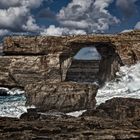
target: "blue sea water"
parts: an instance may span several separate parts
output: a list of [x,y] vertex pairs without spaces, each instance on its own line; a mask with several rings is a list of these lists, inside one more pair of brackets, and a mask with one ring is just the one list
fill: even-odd
[[[10,89],[6,88],[1,87],[0,90],[1,96],[0,97],[0,116],[5,117],[20,117],[21,114],[27,111],[27,107],[25,106],[26,100],[26,99],[24,95],[25,92],[22,90],[18,89],[14,89],[8,90]],[[1,91],[5,91],[7,94],[6,96],[2,96],[2,92]]]

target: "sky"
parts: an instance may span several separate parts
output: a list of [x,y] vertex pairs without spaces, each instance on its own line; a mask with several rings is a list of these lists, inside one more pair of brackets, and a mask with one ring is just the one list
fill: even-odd
[[140,29],[140,0],[0,0],[0,37],[7,35],[50,35],[54,36],[67,35],[89,34],[102,33],[116,33],[129,31],[133,29]]

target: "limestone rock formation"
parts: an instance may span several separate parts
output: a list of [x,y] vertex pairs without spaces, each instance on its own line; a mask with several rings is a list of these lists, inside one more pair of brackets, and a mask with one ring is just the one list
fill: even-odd
[[[140,100],[131,99],[115,98],[117,99],[112,99],[100,106],[95,110],[90,110],[86,112],[83,116],[77,118],[58,113],[54,114],[56,115],[45,113],[38,113],[34,110],[31,110],[21,116],[21,119],[7,118],[0,118],[0,140],[11,140],[15,139],[22,140],[57,140],[55,139],[62,140],[70,140],[74,139],[79,140],[83,139],[84,140],[88,139],[95,140],[132,140],[140,140],[140,113],[139,115],[140,109]],[[118,118],[118,113],[120,114]],[[123,110],[123,113],[120,112]],[[120,101],[120,105],[118,104]],[[119,106],[119,108],[116,107]],[[116,117],[115,115],[116,112]]]
[[126,98],[121,98],[117,97],[119,98],[114,98],[109,100],[104,103],[100,104],[96,109],[97,110],[91,110],[91,111],[89,110],[82,115],[85,116],[96,116],[101,117],[110,118],[114,120],[121,120],[132,119],[136,118],[134,119],[139,119],[140,117],[140,99]]
[[[23,36],[5,37],[3,44],[3,54],[0,58],[0,86],[9,87],[20,87],[26,89],[27,104],[35,104],[39,109],[44,108],[44,105],[49,105],[49,109],[53,109],[55,105],[55,109],[64,110],[65,107],[68,108],[69,104],[74,103],[70,106],[70,110],[80,109],[81,101],[85,103],[81,108],[83,109],[86,108],[93,107],[95,103],[96,88],[91,88],[91,98],[86,98],[83,100],[84,96],[88,97],[89,92],[85,89],[86,83],[90,88],[90,84],[97,83],[101,86],[107,81],[114,79],[116,73],[119,69],[121,65],[130,65],[135,63],[140,60],[140,31],[133,31],[129,33],[125,33],[114,35],[99,35],[75,36],[53,37],[37,36],[33,37]],[[74,60],[74,56],[82,49],[88,47],[95,47],[102,59],[96,60]],[[63,99],[64,103],[64,109],[59,100],[55,101],[59,103],[53,103],[52,95],[56,95],[55,99],[58,99],[59,96],[67,97],[72,99]],[[77,96],[81,99],[71,98],[73,95]],[[34,86],[37,92],[33,93],[34,89]],[[50,84],[52,86],[50,89]],[[56,105],[58,106],[56,109]]]
[[25,90],[27,91],[27,96],[26,94],[27,100],[27,104],[29,105],[33,105],[37,106],[39,110],[44,112],[45,111],[53,110],[67,112],[79,110],[90,109],[95,107],[96,102],[95,97],[97,92],[98,86],[94,84],[90,84],[67,82],[61,82],[63,83],[58,83],[54,84],[50,83],[43,84],[43,83],[34,84],[30,84],[26,86]]
[[59,63],[57,59],[55,54],[51,55],[50,53],[50,55],[36,56],[14,56],[0,56],[0,74],[1,72],[0,81],[0,85],[5,86],[25,87],[25,85],[36,82],[44,81],[49,82],[61,82],[61,78],[59,66]]

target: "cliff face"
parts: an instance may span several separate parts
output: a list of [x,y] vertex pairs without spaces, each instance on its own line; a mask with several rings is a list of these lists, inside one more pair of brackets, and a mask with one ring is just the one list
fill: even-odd
[[[27,100],[27,104],[29,105],[33,104],[40,108],[47,106],[51,109],[70,111],[75,110],[81,109],[92,108],[95,104],[95,97],[97,90],[98,86],[93,84],[97,80],[101,86],[105,81],[109,81],[115,77],[115,73],[119,70],[120,65],[130,65],[136,63],[140,58],[140,31],[134,31],[129,33],[114,35],[77,36],[61,37],[25,37],[21,36],[15,37],[5,37],[3,45],[3,51],[4,55],[0,57],[0,86],[13,87],[20,87],[25,88],[26,92]],[[75,60],[74,57],[81,49],[88,47],[95,47],[98,52],[101,56],[101,60],[94,60],[94,58],[91,60]],[[91,82],[94,88],[90,88],[90,97],[89,95],[89,91],[86,91],[86,81],[88,86]],[[60,104],[61,95],[63,98],[63,103],[62,102]],[[64,102],[65,106],[66,107],[62,108]],[[52,103],[55,98],[56,102]],[[84,98],[86,94],[88,98]],[[81,102],[86,103],[82,105]],[[73,96],[78,96],[76,98]]]

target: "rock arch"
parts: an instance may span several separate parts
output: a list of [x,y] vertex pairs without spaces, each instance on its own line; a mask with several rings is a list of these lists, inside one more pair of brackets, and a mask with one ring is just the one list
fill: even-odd
[[[83,82],[88,82],[92,83],[96,81],[98,81],[100,85],[102,85],[107,81],[111,80],[115,77],[115,73],[119,70],[120,65],[122,65],[121,59],[120,58],[116,51],[115,47],[112,43],[108,42],[95,42],[93,43],[72,43],[70,47],[72,49],[68,52],[66,53],[61,55],[60,59],[61,69],[62,81],[66,81]],[[82,52],[80,55],[80,51],[85,49],[89,50],[87,49],[91,48],[91,52],[93,52],[93,48],[94,48],[96,52],[95,56],[85,56],[89,58],[83,58],[85,57],[84,55],[82,59]],[[79,59],[80,60],[76,59],[79,57],[80,58],[81,56],[81,60]],[[91,59],[91,57],[94,57],[94,59]]]
[[66,81],[84,82],[92,82],[92,83],[96,81],[97,77],[96,78],[98,71],[99,73],[99,65],[101,60],[101,56],[97,50],[94,45],[87,45],[87,47],[81,48],[76,54],[73,58],[71,64],[71,65],[68,70],[67,73],[66,77]]

